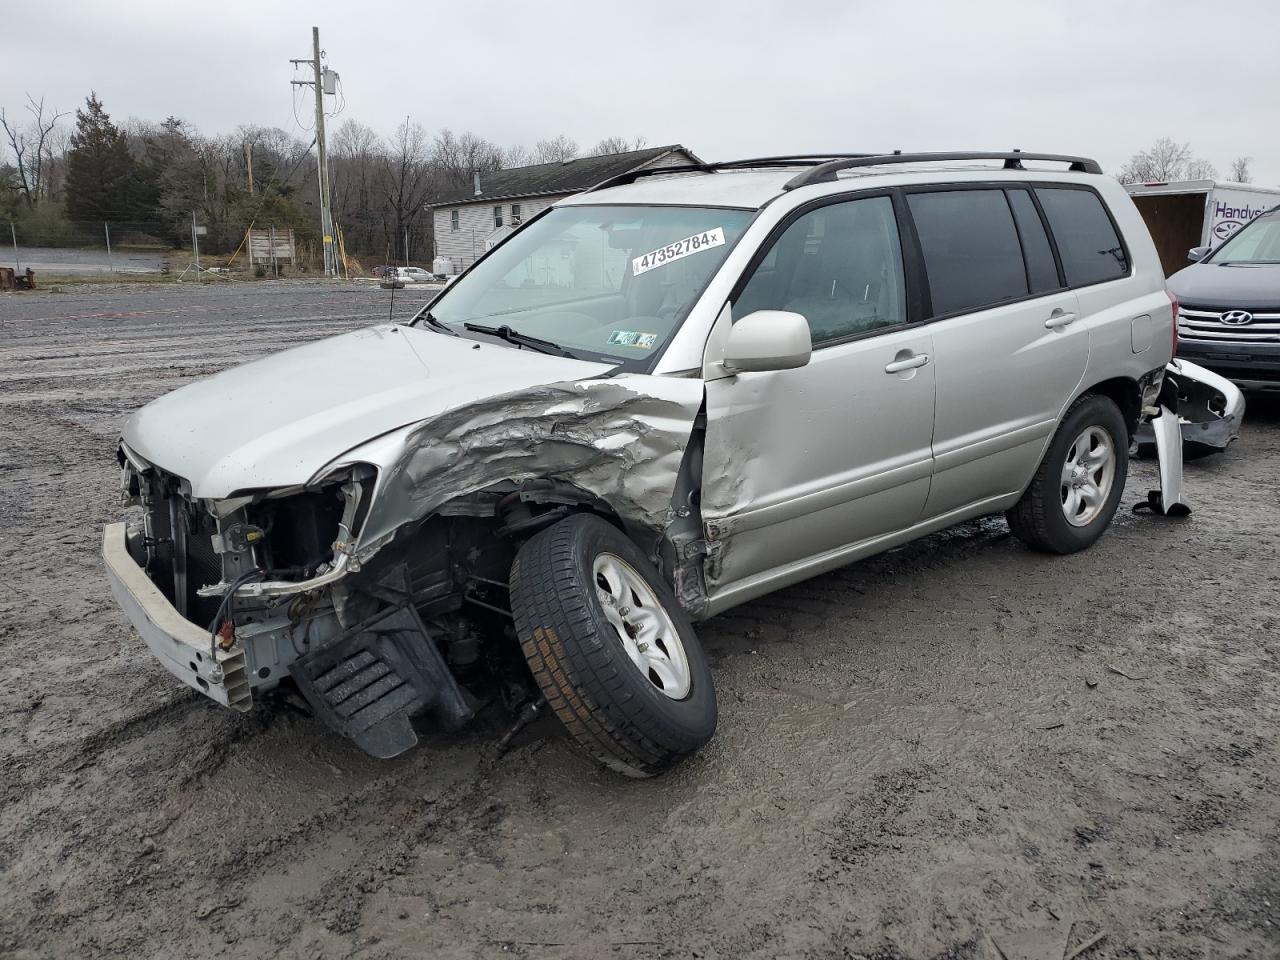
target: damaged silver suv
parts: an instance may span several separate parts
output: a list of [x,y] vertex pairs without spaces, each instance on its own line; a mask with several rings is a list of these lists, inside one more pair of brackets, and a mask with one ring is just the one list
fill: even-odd
[[302,698],[317,717],[373,755],[389,758],[416,743],[415,725],[455,729],[488,703],[527,718],[546,704],[588,753],[625,775],[650,776],[709,741],[717,719],[712,677],[691,623],[766,593],[978,515],[1004,511],[1013,532],[1034,548],[1063,554],[1090,546],[1109,525],[1125,484],[1129,440],[1173,353],[1173,314],[1156,251],[1128,195],[1089,159],[1018,153],[781,157],[632,173],[554,205],[497,246],[407,325],[382,325],[293,349],[189,385],[146,406],[125,425],[119,456],[131,519],[104,529],[104,555],[114,593],[146,643],[171,673],[225,706],[244,711],[275,697]]

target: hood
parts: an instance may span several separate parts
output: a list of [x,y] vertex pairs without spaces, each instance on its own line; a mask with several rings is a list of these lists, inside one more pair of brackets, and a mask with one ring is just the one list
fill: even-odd
[[296,347],[189,384],[146,405],[126,422],[122,440],[143,459],[190,482],[194,497],[221,499],[239,491],[297,485],[307,482],[320,468],[352,448],[390,431],[486,398],[547,383],[598,376],[612,368],[607,365],[556,357],[405,326],[382,325]]
[[1167,285],[1184,306],[1229,309],[1280,309],[1280,264],[1244,264],[1222,265],[1211,262],[1192,264],[1168,278]]

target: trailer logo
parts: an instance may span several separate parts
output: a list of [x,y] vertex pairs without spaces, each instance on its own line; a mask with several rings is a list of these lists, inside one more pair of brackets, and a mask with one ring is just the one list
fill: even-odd
[[1253,315],[1249,312],[1241,310],[1233,310],[1222,313],[1220,317],[1220,322],[1227,325],[1243,325],[1250,324],[1253,320]]
[[1228,238],[1242,226],[1241,222],[1230,220],[1224,220],[1215,224],[1212,231],[1216,240],[1223,241]]
[[1215,222],[1212,227],[1212,232],[1215,239],[1220,242],[1226,240],[1244,225],[1267,210],[1265,206],[1254,206],[1248,202],[1238,205],[1220,200],[1215,203],[1213,218]]

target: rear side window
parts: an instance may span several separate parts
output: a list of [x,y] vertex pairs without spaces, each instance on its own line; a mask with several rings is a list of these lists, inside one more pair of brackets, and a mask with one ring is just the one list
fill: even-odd
[[1028,295],[1029,291],[1021,247],[1008,202],[1002,190],[957,190],[945,192],[908,194],[907,200],[923,252],[934,316],[986,306]]
[[1032,293],[1040,293],[1059,289],[1062,285],[1059,278],[1051,247],[1042,221],[1028,192],[1024,190],[1010,190],[1008,195],[1022,243],[1028,278]]
[[1056,241],[1068,285],[1074,287],[1116,279],[1129,274],[1129,262],[1123,244],[1100,198],[1090,190],[1055,188],[1038,188],[1036,192]]

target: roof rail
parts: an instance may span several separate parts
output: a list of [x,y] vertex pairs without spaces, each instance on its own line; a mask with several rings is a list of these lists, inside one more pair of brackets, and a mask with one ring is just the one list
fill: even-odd
[[709,173],[714,172],[714,164],[701,163],[697,164],[684,164],[677,166],[635,169],[607,178],[583,191],[584,193],[632,183],[642,177],[660,174],[679,173],[692,173],[696,172]]
[[871,153],[829,153],[827,154],[804,154],[769,156],[739,160],[716,162],[713,166],[726,169],[757,167],[816,165],[836,160],[862,158],[878,155]]
[[1003,160],[1005,170],[1022,170],[1022,160],[1058,162],[1068,163],[1070,171],[1097,174],[1102,174],[1101,166],[1093,159],[1066,155],[1031,153],[1015,150],[1008,152],[959,152],[897,153],[886,155],[841,158],[822,163],[800,173],[785,184],[783,190],[791,190],[801,186],[818,183],[834,182],[839,171],[847,169],[892,164],[944,161]]
[[713,173],[720,170],[796,166],[815,166],[839,160],[873,157],[878,155],[863,153],[855,154],[827,153],[771,156],[738,160],[685,164],[678,166],[639,168],[613,176],[589,188],[584,193],[632,183],[642,177],[672,173]]

